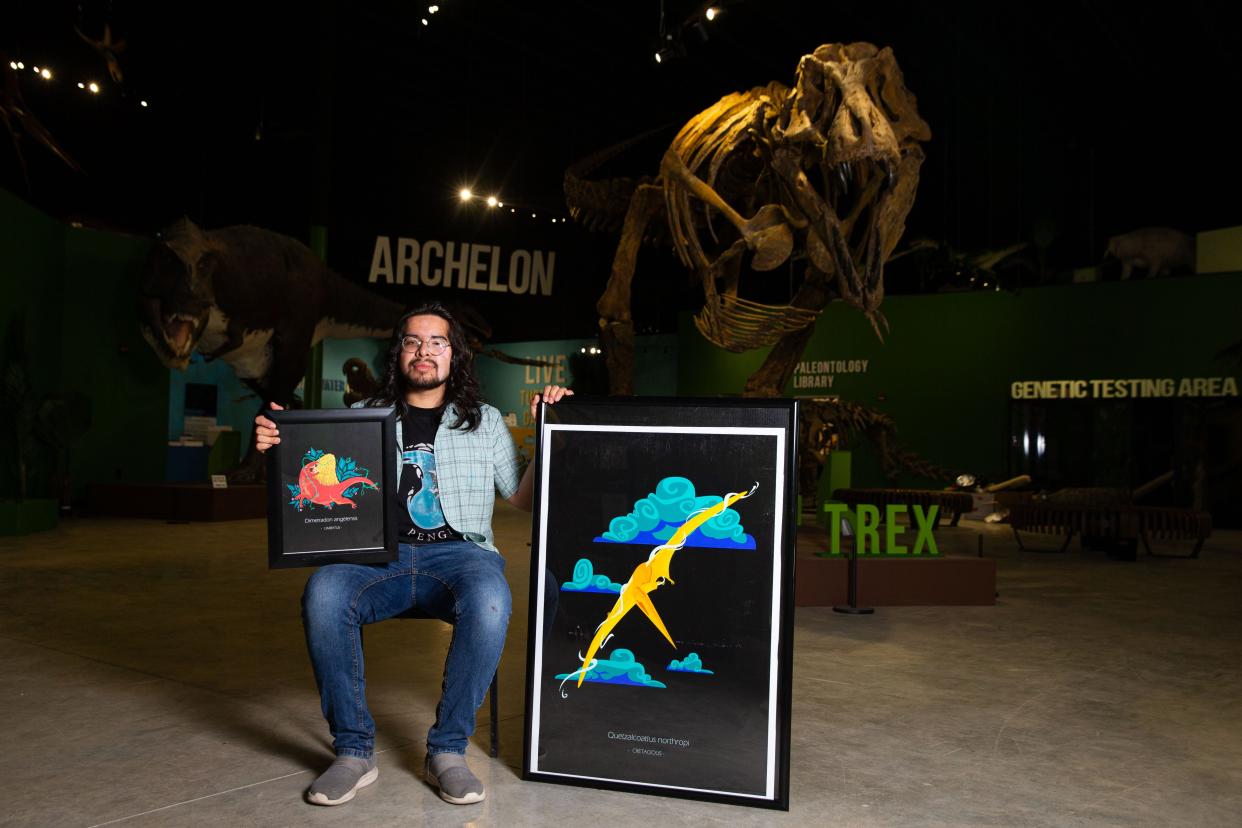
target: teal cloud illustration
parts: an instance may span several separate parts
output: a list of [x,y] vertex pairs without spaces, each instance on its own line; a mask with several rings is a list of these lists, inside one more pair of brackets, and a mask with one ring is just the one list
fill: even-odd
[[580,558],[574,566],[572,581],[563,582],[560,590],[568,592],[581,592],[618,594],[623,586],[613,581],[607,576],[602,574],[596,575],[591,561],[586,558]]
[[714,671],[704,669],[701,659],[697,653],[691,652],[682,661],[672,660],[666,669],[673,672],[680,672],[695,673],[709,675],[714,675]]
[[[697,496],[693,482],[684,477],[672,476],[659,481],[654,492],[636,501],[630,514],[614,517],[609,523],[608,529],[593,541],[600,543],[624,543],[654,546],[666,542],[692,514],[720,503],[724,498],[719,495]],[[685,547],[697,547],[739,549],[756,549],[755,537],[746,534],[739,515],[734,509],[727,509],[697,529],[686,541]]]
[[[585,674],[585,681],[598,683],[656,688],[666,688],[666,685],[654,679],[646,673],[644,665],[636,661],[633,652],[622,647],[612,651],[607,659],[597,659]],[[577,680],[580,670],[572,673],[559,674],[554,677],[559,680]]]

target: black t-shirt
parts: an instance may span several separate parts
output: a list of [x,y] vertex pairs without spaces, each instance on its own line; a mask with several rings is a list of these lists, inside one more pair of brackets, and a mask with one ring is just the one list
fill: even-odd
[[397,510],[397,532],[402,543],[425,544],[462,539],[461,535],[447,524],[440,501],[434,453],[435,436],[444,408],[421,409],[409,407],[402,420],[402,462],[399,481],[398,496],[406,508]]

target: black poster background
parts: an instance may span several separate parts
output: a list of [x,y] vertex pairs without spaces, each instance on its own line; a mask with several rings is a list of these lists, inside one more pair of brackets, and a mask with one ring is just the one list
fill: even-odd
[[[766,797],[769,767],[768,740],[771,712],[774,553],[779,555],[774,520],[786,510],[785,493],[777,490],[777,468],[784,463],[775,435],[555,430],[544,448],[548,478],[544,563],[551,576],[542,587],[557,591],[557,614],[544,620],[540,674],[536,681],[539,711],[532,771]],[[636,606],[617,625],[597,656],[605,657],[618,648],[630,649],[652,678],[667,685],[664,689],[557,680],[554,676],[578,670],[593,633],[615,603],[618,595],[558,591],[579,558],[590,558],[597,573],[623,585],[653,546],[593,542],[617,515],[625,515],[664,478],[681,476],[693,481],[697,497],[743,491],[758,483],[756,494],[733,505],[746,532],[756,538],[755,550],[685,547],[672,555],[671,580],[651,593],[652,601],[677,645],[675,651]],[[694,651],[713,676],[667,671],[671,659],[682,660]]]
[[[280,514],[283,526],[284,554],[331,552],[381,548],[385,546],[383,499],[389,496],[390,481],[382,479],[382,423],[375,421],[358,423],[281,423],[280,484],[285,495]],[[337,459],[352,458],[360,469],[367,469],[369,478],[379,486],[379,491],[368,490],[351,498],[358,506],[335,505],[330,508],[320,505],[304,505],[301,511],[290,503],[293,496],[287,485],[297,486],[305,453],[312,448],[335,455]]]

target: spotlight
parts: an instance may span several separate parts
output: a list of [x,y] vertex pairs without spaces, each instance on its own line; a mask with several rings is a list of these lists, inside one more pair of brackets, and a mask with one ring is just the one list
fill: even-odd
[[76,86],[80,89],[84,89],[86,88],[84,83],[80,82]]
[[19,60],[16,64],[16,68],[20,70],[20,69],[24,69],[25,67],[24,63],[20,61]]
[[670,35],[666,35],[663,42],[659,43],[654,58],[657,64],[664,64],[686,56],[685,46],[680,39],[676,40]]
[[10,64],[11,69],[16,71],[19,67],[16,61],[11,61]]
[[35,74],[40,74],[40,69],[38,66],[34,66],[33,65],[32,70]]
[[428,14],[436,14],[439,10],[439,5],[430,5],[428,8]]
[[710,22],[715,20],[720,15],[722,11],[720,8],[712,6],[706,9],[705,14],[706,19]]
[[502,208],[505,206],[503,202],[499,202],[499,200],[497,206],[501,208]]
[[532,213],[531,216],[532,219],[537,218],[537,215],[534,213]]
[[427,18],[421,18],[421,24],[425,26],[429,26],[429,22]]
[[142,100],[141,102],[140,100],[140,104],[143,108],[147,108],[149,105],[147,101],[146,100]]
[[95,94],[99,93],[100,89],[97,83],[91,81],[87,87],[91,93]]
[[468,188],[461,188],[458,193],[459,199],[463,202],[467,202],[471,200],[473,196],[472,191]]
[[51,80],[53,76],[52,72],[48,68],[43,68],[40,72],[41,77],[46,80]]
[[487,198],[486,202],[489,207],[494,208],[498,206],[499,202],[496,196],[492,195]]

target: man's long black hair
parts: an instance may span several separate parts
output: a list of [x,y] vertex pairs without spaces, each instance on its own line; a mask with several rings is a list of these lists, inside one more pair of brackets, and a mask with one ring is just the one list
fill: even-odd
[[429,302],[405,313],[396,324],[388,353],[384,375],[379,393],[367,402],[368,406],[395,406],[400,416],[404,416],[407,410],[405,399],[407,385],[401,370],[402,348],[401,342],[406,321],[415,316],[432,315],[440,317],[448,323],[451,354],[449,374],[445,389],[445,402],[455,405],[457,419],[450,428],[463,428],[468,432],[477,428],[481,420],[481,405],[480,388],[474,369],[474,356],[469,346],[462,326],[447,308],[438,302]]

